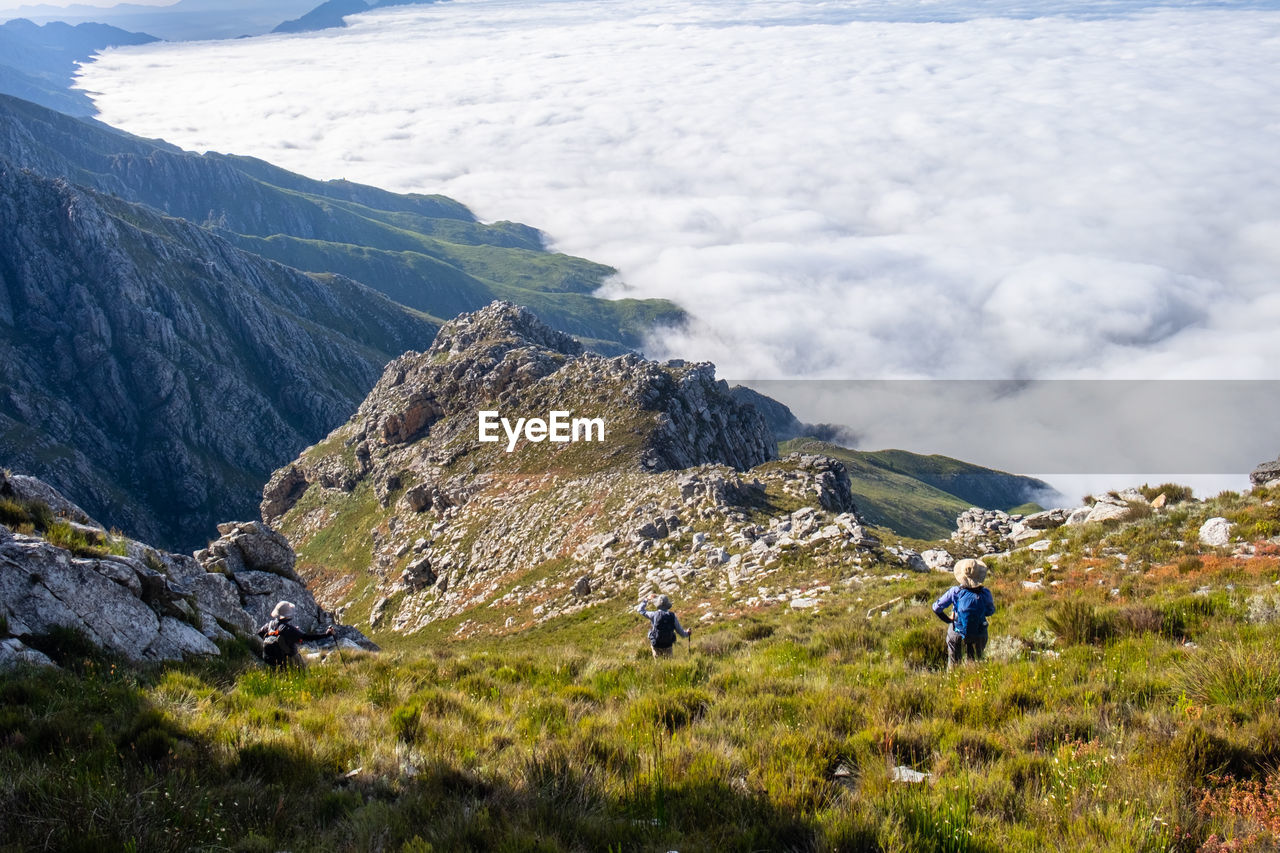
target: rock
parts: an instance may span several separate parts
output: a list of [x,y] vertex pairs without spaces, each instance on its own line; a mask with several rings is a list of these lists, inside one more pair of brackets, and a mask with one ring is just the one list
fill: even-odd
[[412,512],[419,513],[427,510],[432,507],[432,501],[431,488],[429,484],[419,484],[412,487],[406,491],[403,498]]
[[1092,506],[1083,506],[1071,510],[1068,514],[1066,525],[1072,526],[1084,524],[1092,511]]
[[946,572],[951,570],[954,565],[955,561],[954,557],[947,551],[943,549],[930,549],[922,552],[920,555],[925,564],[929,569]]
[[1276,460],[1259,464],[1250,474],[1250,481],[1254,487],[1264,487],[1277,480],[1280,480],[1280,457]]
[[55,666],[52,660],[42,653],[34,649],[29,648],[16,638],[0,639],[0,672],[10,671],[20,666]]
[[1161,493],[1151,500],[1150,505],[1153,509],[1159,509],[1164,508],[1167,502],[1168,498],[1165,493]]
[[1207,520],[1203,523],[1199,531],[1199,541],[1206,546],[1215,547],[1224,547],[1229,544],[1233,525],[1227,519],[1220,517],[1215,517]]
[[1093,505],[1085,519],[1085,523],[1095,523],[1116,520],[1123,520],[1129,517],[1131,510],[1127,503],[1105,500],[1100,500]]
[[1035,530],[1052,529],[1066,524],[1069,514],[1067,509],[1056,508],[1026,516],[1021,522],[1024,527]]
[[925,772],[917,771],[909,767],[900,765],[891,768],[889,776],[890,781],[911,784],[916,784],[928,782],[932,779],[931,774]]
[[424,555],[410,562],[403,571],[401,575],[401,582],[411,589],[417,589],[429,587],[435,584],[438,579],[437,573],[432,570],[430,558]]
[[581,576],[573,586],[573,593],[580,597],[586,597],[590,595],[592,591],[591,581],[589,576]]
[[0,468],[0,498],[7,498],[19,501],[31,501],[43,503],[48,506],[54,515],[73,523],[79,529],[86,532],[91,531],[96,538],[104,532],[104,526],[95,521],[82,509],[44,481],[32,476],[6,472]]
[[1052,546],[1052,541],[1048,539],[1042,539],[1026,546],[1029,550],[1036,551],[1048,551]]

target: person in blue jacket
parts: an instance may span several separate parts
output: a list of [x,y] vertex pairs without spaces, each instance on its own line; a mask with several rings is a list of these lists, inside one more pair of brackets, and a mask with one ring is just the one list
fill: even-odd
[[677,634],[687,639],[691,637],[691,631],[682,627],[675,613],[671,611],[672,604],[668,596],[660,595],[657,601],[657,609],[653,611],[646,610],[647,598],[642,598],[637,605],[637,612],[650,621],[652,625],[648,636],[654,658],[671,657]]
[[[946,638],[949,670],[967,657],[972,660],[981,660],[988,640],[988,617],[995,613],[993,594],[982,585],[989,568],[980,560],[966,559],[957,562],[953,570],[958,584],[947,590],[932,606],[934,613],[949,625]],[[947,615],[948,608],[953,609],[954,615]]]

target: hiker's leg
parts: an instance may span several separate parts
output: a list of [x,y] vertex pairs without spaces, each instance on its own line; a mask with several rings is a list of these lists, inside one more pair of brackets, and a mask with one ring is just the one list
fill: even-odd
[[970,646],[970,656],[975,660],[979,661],[983,659],[985,650],[988,640],[988,633],[985,628],[977,631],[969,638]]
[[673,656],[673,646],[662,647],[652,646],[653,655],[656,658],[662,657],[669,658]]
[[288,659],[288,664],[289,668],[299,670],[306,670],[306,664],[299,651],[295,651]]
[[946,644],[949,670],[962,661],[962,645],[964,642],[964,637],[956,633],[953,626],[949,626],[947,630],[946,639]]

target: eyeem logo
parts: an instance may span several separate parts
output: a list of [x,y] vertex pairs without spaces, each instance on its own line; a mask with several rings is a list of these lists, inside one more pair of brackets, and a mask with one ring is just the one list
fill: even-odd
[[479,411],[478,416],[478,440],[484,444],[502,441],[498,431],[500,425],[507,438],[506,452],[513,451],[521,435],[530,442],[537,443],[547,440],[558,443],[605,440],[605,424],[603,418],[571,418],[568,411],[552,410],[548,419],[536,418],[518,418],[513,425],[509,419],[501,417],[499,411]]

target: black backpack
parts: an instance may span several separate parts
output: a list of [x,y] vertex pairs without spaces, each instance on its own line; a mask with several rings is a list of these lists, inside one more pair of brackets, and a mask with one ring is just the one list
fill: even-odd
[[284,643],[281,636],[285,623],[273,620],[263,641],[263,658],[265,663],[272,666],[282,665],[288,658]]
[[677,618],[671,611],[662,611],[654,622],[649,634],[649,639],[652,645],[658,648],[668,648],[674,644],[676,636],[675,627]]

